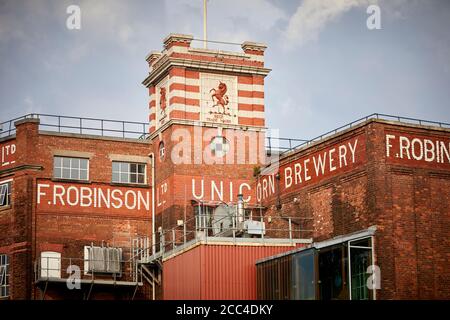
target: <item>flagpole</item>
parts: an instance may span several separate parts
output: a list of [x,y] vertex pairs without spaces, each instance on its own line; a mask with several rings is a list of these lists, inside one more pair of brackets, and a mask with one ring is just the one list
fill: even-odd
[[207,0],[203,0],[203,31],[204,45],[204,49],[207,49]]

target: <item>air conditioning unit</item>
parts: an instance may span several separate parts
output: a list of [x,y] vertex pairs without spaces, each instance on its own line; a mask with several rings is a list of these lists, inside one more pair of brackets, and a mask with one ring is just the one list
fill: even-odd
[[108,254],[106,261],[106,272],[110,273],[114,273],[116,274],[121,273],[122,248],[107,248],[107,256]]
[[94,246],[84,246],[85,273],[104,273],[121,274],[122,248],[117,248]]

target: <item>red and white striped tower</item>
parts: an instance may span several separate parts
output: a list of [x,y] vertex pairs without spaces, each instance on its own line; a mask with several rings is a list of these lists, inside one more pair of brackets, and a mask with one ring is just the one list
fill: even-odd
[[[150,73],[143,83],[149,89],[150,99],[149,107],[150,135],[165,127],[163,126],[171,120],[185,120],[189,122],[199,121],[217,124],[240,125],[263,128],[265,124],[264,113],[264,78],[271,71],[264,67],[264,52],[266,48],[264,44],[252,42],[244,42],[241,46],[244,52],[232,52],[195,48],[191,47],[192,35],[172,34],[164,39],[164,50],[160,52],[151,52],[147,58],[150,68]],[[214,105],[210,90],[217,89],[220,82],[226,83],[227,87],[228,104],[226,106],[229,116],[210,113],[223,110],[209,110]],[[161,89],[165,89],[165,96],[161,96]]]
[[[264,79],[271,70],[264,67],[264,53],[266,45],[249,41],[241,44],[242,52],[233,52],[192,47],[193,36],[178,34],[170,34],[164,41],[164,50],[160,52],[151,52],[147,58],[150,69],[149,76],[142,82],[149,90],[150,98],[149,107],[150,137],[155,158],[156,224],[166,230],[172,227],[181,219],[188,219],[193,212],[191,204],[194,200],[213,205],[219,203],[236,201],[238,193],[243,193],[245,201],[256,203],[252,189],[254,168],[261,163],[259,155],[264,152],[263,134],[265,130],[264,101]],[[208,162],[202,157],[210,150],[213,154],[213,160]],[[192,144],[180,153],[180,141]],[[198,143],[201,150],[200,155],[196,150]]]

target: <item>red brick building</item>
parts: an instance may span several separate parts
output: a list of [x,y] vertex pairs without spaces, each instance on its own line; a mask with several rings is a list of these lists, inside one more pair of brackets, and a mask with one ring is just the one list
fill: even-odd
[[[377,299],[448,299],[450,295],[450,274],[446,271],[450,258],[449,246],[450,160],[449,130],[441,128],[439,124],[415,125],[373,118],[350,126],[345,130],[308,144],[296,151],[291,151],[280,158],[279,188],[271,188],[261,194],[269,215],[302,215],[311,217],[315,252],[316,259],[314,271],[310,276],[316,283],[315,288],[310,288],[311,298],[349,298],[351,287],[351,266],[353,262],[350,258],[351,242],[365,239],[369,242],[364,273],[369,265],[374,264],[380,268],[380,289],[376,291]],[[259,262],[260,289],[287,285],[296,279],[284,276],[272,282],[265,279],[272,269],[284,263],[286,272],[290,270],[290,262],[283,260],[295,260],[295,253],[274,259],[266,259]],[[327,278],[321,276],[321,256],[329,254],[326,249],[335,250],[340,259],[338,276],[345,280],[338,286],[326,285]],[[295,293],[286,287],[274,296],[269,289],[260,298],[295,298]],[[262,179],[278,180],[273,176],[268,176]],[[367,281],[368,273],[362,280]],[[354,280],[359,275],[352,275]]]
[[[152,52],[147,58],[151,70],[143,83],[149,90],[149,123],[138,123],[41,115],[32,115],[4,123],[1,138],[0,197],[0,297],[6,299],[245,299],[268,298],[295,299],[423,299],[449,298],[449,229],[450,125],[428,122],[415,124],[377,119],[377,114],[348,127],[284,152],[272,144],[278,141],[265,129],[264,80],[270,71],[264,64],[265,45],[249,42],[242,43],[242,53],[193,48],[191,36],[172,34],[165,39],[163,52]],[[370,275],[365,268],[374,265],[380,268],[380,287],[371,291],[362,285]],[[285,271],[285,276],[267,278],[275,269]],[[304,261],[309,263],[310,274],[305,274]]]
[[[140,184],[115,180],[112,176],[113,166],[118,163],[149,163],[148,153],[149,141],[142,139],[112,138],[82,134],[52,132],[39,129],[39,119],[28,118],[15,122],[15,133],[2,142],[2,149],[11,145],[9,162],[1,172],[1,185],[7,185],[8,199],[2,197],[3,205],[0,215],[1,229],[0,252],[8,257],[9,265],[9,288],[10,296],[15,299],[39,299],[44,290],[47,298],[61,297],[60,283],[56,278],[67,279],[66,269],[71,264],[75,264],[83,268],[86,246],[107,246],[124,248],[121,261],[129,260],[130,239],[150,236],[151,222],[148,213],[151,206],[151,194],[148,181],[150,175],[149,166],[145,165],[144,180]],[[122,270],[123,276],[116,288],[124,287],[131,290],[107,290],[107,296],[133,294],[135,287],[130,266],[124,265]],[[73,293],[80,298],[88,293],[75,290],[65,294]],[[55,280],[44,283],[40,281],[48,276],[54,276]],[[102,286],[101,281],[111,278],[105,275],[98,278]],[[90,277],[83,274],[83,279],[87,281]],[[94,288],[90,293],[95,294],[98,288]],[[99,294],[105,294],[101,289]]]

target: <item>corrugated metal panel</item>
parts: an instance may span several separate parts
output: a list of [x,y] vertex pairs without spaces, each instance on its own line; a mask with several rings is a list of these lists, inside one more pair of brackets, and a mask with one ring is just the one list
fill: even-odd
[[200,247],[198,246],[174,258],[168,260],[163,263],[163,271],[162,275],[163,287],[163,298],[167,300],[185,300],[189,299],[196,300],[201,299],[200,281],[201,277],[201,270],[200,266],[201,252]]
[[252,300],[257,298],[256,291],[256,260],[293,249],[293,246],[256,246],[203,244],[163,262],[163,277],[164,299],[205,299],[209,300],[218,299],[243,299]]

